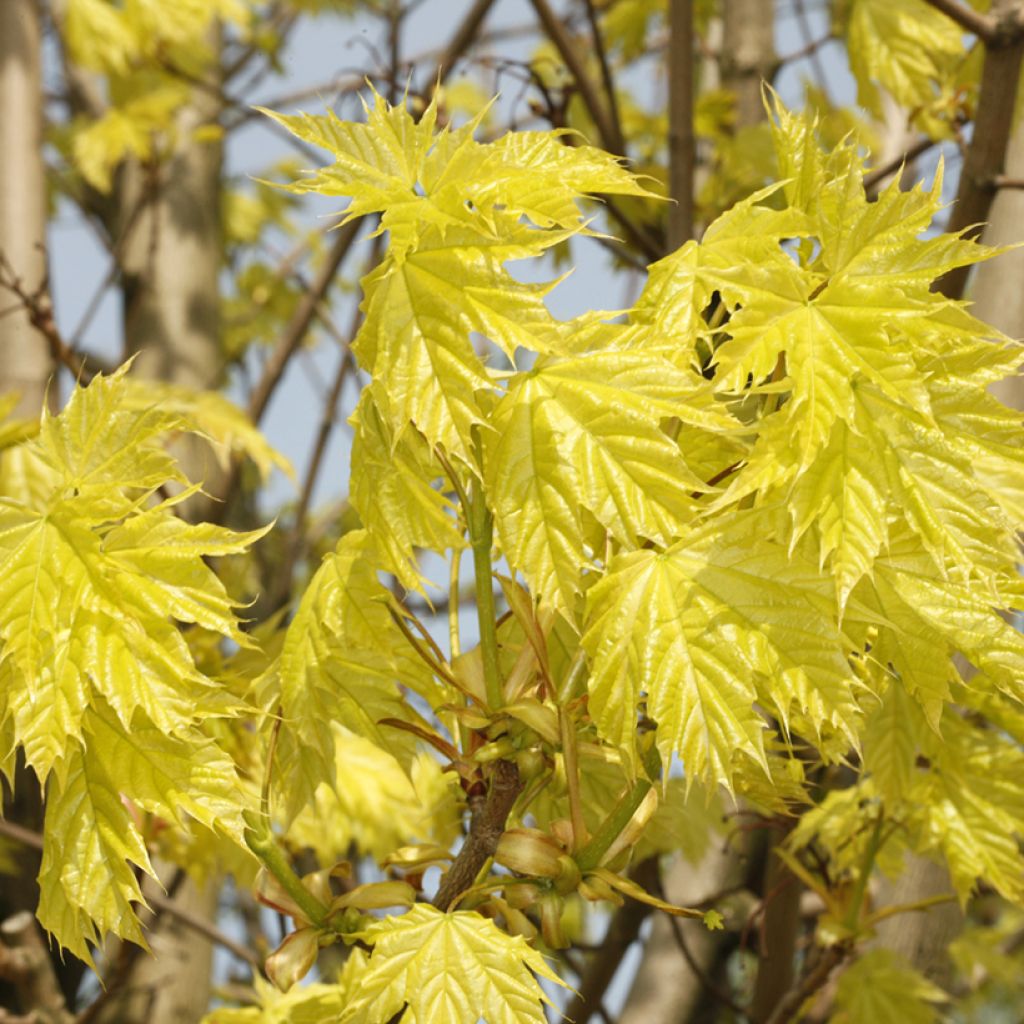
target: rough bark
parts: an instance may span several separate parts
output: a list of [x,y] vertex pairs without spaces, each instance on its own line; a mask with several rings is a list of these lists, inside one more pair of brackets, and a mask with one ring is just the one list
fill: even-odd
[[[42,135],[43,121],[40,70],[41,23],[36,0],[4,0],[0,5],[0,148],[4,161],[4,178],[0,192],[0,252],[28,292],[39,289],[45,277],[45,170],[42,158]],[[39,412],[52,366],[44,337],[30,324],[27,314],[23,311],[0,316],[0,390],[17,389],[21,395],[18,412],[27,415]],[[0,309],[13,305],[10,294],[1,294]]]

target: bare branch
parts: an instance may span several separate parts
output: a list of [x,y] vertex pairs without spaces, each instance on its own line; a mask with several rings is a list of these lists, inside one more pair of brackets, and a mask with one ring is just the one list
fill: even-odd
[[33,293],[26,290],[21,280],[4,254],[0,250],[0,286],[13,294],[20,302],[32,326],[42,334],[50,349],[51,355],[55,362],[66,367],[77,380],[87,384],[97,372],[110,372],[92,356],[92,363],[100,365],[98,370],[88,367],[86,357],[77,352],[63,337],[57,326],[47,280],[43,281]]
[[954,21],[966,31],[977,36],[986,43],[992,42],[996,37],[998,22],[991,17],[979,13],[958,0],[925,0],[928,4]]
[[588,74],[580,48],[575,44],[562,20],[557,17],[547,0],[531,0],[543,28],[573,76],[581,98],[596,126],[603,146],[617,155],[625,156],[625,143],[620,130],[601,98],[595,85]]
[[[972,137],[963,164],[956,201],[947,230],[954,233],[967,231],[967,237],[978,237],[988,217],[996,191],[992,186],[993,180],[1004,171],[1007,148],[1013,125],[1016,92],[1024,54],[1024,36],[1016,19],[1021,15],[1016,0],[1004,0],[993,7],[1001,29],[987,41]],[[944,275],[937,283],[937,290],[951,298],[961,298],[967,281],[970,267],[958,267]],[[1010,33],[1001,27],[1017,23],[1017,31]]]
[[694,225],[694,178],[696,158],[694,128],[694,65],[693,0],[670,0],[669,14],[670,44],[668,52],[669,102],[669,191],[674,204],[669,213],[668,247],[671,252],[693,237]]
[[863,183],[866,192],[871,195],[879,184],[906,165],[911,163],[938,143],[930,138],[924,137],[919,140],[904,153],[899,154],[884,164],[871,170],[864,176]]
[[471,887],[484,864],[495,852],[509,814],[522,786],[517,767],[514,762],[499,760],[492,765],[487,784],[486,794],[470,795],[469,800],[471,819],[469,833],[450,869],[444,876],[432,904],[442,911],[449,909],[459,896]]

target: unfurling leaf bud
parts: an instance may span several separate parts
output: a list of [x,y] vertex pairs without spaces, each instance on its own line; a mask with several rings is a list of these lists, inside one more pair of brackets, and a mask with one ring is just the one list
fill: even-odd
[[319,933],[315,928],[301,928],[287,936],[265,962],[266,973],[275,986],[283,992],[287,992],[293,985],[304,977],[316,962],[319,946]]
[[505,867],[520,874],[536,877],[555,879],[564,871],[561,861],[564,851],[550,836],[540,830],[528,828],[514,828],[504,832],[498,843],[495,855],[495,861]]

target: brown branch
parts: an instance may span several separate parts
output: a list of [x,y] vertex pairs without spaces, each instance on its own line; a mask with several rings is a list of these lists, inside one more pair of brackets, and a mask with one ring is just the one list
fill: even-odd
[[1024,179],[1010,177],[1003,175],[997,175],[992,180],[991,187],[997,190],[1001,189],[1018,190],[1024,189]]
[[0,927],[0,976],[14,984],[23,1008],[28,1012],[28,1018],[38,1024],[72,1024],[74,1017],[68,1010],[48,951],[42,939],[34,917],[27,911],[21,911],[8,918]]
[[[258,970],[262,970],[262,962],[256,954],[226,935],[210,923],[183,910],[169,897],[156,893],[147,895],[147,901],[154,909],[174,917],[191,930],[228,950],[240,959],[248,963]],[[40,834],[0,818],[0,834],[38,851],[43,850],[43,838]]]
[[824,986],[833,970],[838,966],[850,955],[851,949],[849,945],[841,943],[820,951],[816,961],[809,971],[801,978],[800,982],[782,998],[764,1024],[784,1024],[795,1019],[800,1009],[806,1001]]
[[493,4],[494,0],[476,0],[475,4],[466,15],[437,64],[438,68],[438,82],[443,82],[451,72],[454,66],[471,44],[480,26]]
[[[588,74],[579,50],[562,21],[556,16],[547,0],[531,0],[543,28],[572,75],[579,94],[597,129],[601,145],[608,151],[620,157],[626,157],[626,145],[619,126],[602,102],[597,88]],[[650,261],[660,259],[664,254],[662,241],[653,235],[645,225],[635,222],[624,214],[612,197],[606,196],[604,202],[609,213],[622,229],[635,247]],[[548,112],[556,116],[550,118],[554,127],[564,127],[564,121],[553,108]],[[564,142],[575,144],[574,136],[567,136]]]
[[924,137],[915,142],[906,152],[897,155],[880,166],[872,169],[864,176],[863,185],[867,194],[872,195],[877,186],[888,177],[915,160],[938,143],[934,140]]
[[[979,96],[972,138],[965,157],[960,179],[956,204],[952,212],[947,230],[953,233],[966,232],[967,237],[977,237],[982,231],[996,193],[991,182],[1003,172],[1008,143],[1012,129],[1017,87],[1024,51],[1024,35],[1021,30],[1015,1],[1006,0],[997,6],[999,30],[986,44]],[[944,275],[936,284],[936,289],[949,298],[961,298],[967,281],[970,267],[958,267]]]
[[599,64],[605,92],[607,97],[610,121],[616,137],[622,141],[623,151],[625,147],[624,137],[621,126],[621,118],[614,80],[593,0],[585,0],[585,8],[592,35],[595,51]]
[[981,14],[957,0],[925,0],[929,5],[948,17],[959,25],[966,31],[977,36],[987,44],[995,40],[998,29],[998,21],[992,17]]
[[432,904],[442,911],[448,910],[458,897],[473,885],[481,868],[494,853],[513,805],[523,786],[515,762],[499,760],[493,763],[488,779],[486,795],[474,795],[469,798],[471,820],[469,832],[452,866],[444,876]]
[[283,377],[289,361],[302,343],[316,314],[317,307],[326,294],[340,266],[358,235],[360,225],[358,221],[350,221],[342,226],[323,264],[320,268],[308,291],[304,294],[267,362],[263,375],[250,396],[248,411],[252,422],[258,425],[272,397]]
[[557,17],[547,0],[530,0],[545,32],[555,46],[573,77],[582,100],[596,127],[603,146],[609,151],[621,156],[625,156],[625,143],[620,130],[600,97],[597,89],[586,69],[582,49],[576,45],[562,20]]
[[[34,292],[27,291],[5,255],[0,250],[0,286],[10,292],[18,299],[26,314],[31,325],[42,334],[50,349],[51,355],[55,362],[66,367],[80,383],[87,384],[97,372],[110,372],[105,366],[99,364],[99,370],[92,370],[87,365],[86,357],[80,354],[66,342],[57,326],[47,280],[43,281]],[[90,357],[95,364],[99,361]]]
[[668,51],[669,104],[669,194],[674,203],[668,214],[668,248],[672,252],[694,235],[694,178],[696,158],[694,128],[694,64],[693,0],[670,0],[669,13],[670,45]]

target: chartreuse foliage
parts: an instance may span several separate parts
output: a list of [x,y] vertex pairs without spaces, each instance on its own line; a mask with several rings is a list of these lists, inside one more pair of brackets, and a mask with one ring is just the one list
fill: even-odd
[[76,390],[60,416],[43,415],[36,437],[6,454],[27,460],[31,487],[18,487],[19,477],[5,474],[0,506],[0,669],[5,771],[10,779],[16,746],[47,791],[47,807],[39,918],[63,945],[84,958],[106,932],[143,941],[131,903],[142,901],[134,866],[152,872],[146,842],[148,815],[184,826],[187,821],[240,840],[245,797],[232,760],[200,727],[206,719],[238,715],[244,704],[200,670],[179,627],[215,634],[247,647],[229,596],[204,559],[241,552],[265,532],[237,533],[210,524],[188,524],[174,514],[182,497],[160,497],[166,484],[188,484],[163,444],[170,435],[194,426],[176,411],[140,403],[123,370]]
[[[371,217],[388,241],[383,260],[364,280],[363,322],[353,348],[370,381],[354,418],[352,500],[362,522],[325,558],[249,687],[224,688],[199,671],[180,628],[250,644],[205,557],[239,551],[257,537],[182,522],[158,489],[180,477],[160,442],[183,418],[133,400],[123,372],[85,388],[30,441],[8,440],[35,461],[0,506],[0,626],[6,739],[49,784],[50,826],[65,856],[44,861],[42,919],[77,952],[108,930],[139,938],[130,903],[140,897],[130,864],[148,867],[145,839],[126,807],[237,834],[245,802],[233,767],[200,723],[258,707],[267,743],[262,800],[245,814],[245,841],[267,869],[260,893],[298,925],[267,966],[284,989],[311,967],[320,945],[359,940],[340,987],[320,986],[210,1018],[224,1022],[319,1018],[378,1024],[405,1007],[405,1021],[543,1021],[541,978],[557,980],[534,943],[566,944],[579,902],[631,898],[720,925],[720,916],[668,906],[624,876],[632,850],[702,849],[721,793],[797,819],[783,856],[825,903],[818,940],[849,950],[886,914],[865,900],[871,872],[897,864],[907,848],[947,861],[961,901],[981,883],[1022,904],[1024,639],[1007,620],[1020,595],[1017,537],[1024,505],[1021,419],[985,391],[1020,362],[1018,348],[931,287],[944,272],[996,254],[963,238],[931,233],[942,183],[866,198],[856,146],[820,147],[813,122],[775,106],[772,133],[780,181],[730,208],[705,233],[654,265],[634,309],[559,322],[543,302],[549,285],[526,284],[507,265],[591,232],[599,195],[645,197],[645,186],[608,155],[553,133],[515,133],[483,143],[470,125],[440,127],[433,103],[418,118],[375,95],[361,124],[326,116],[272,116],[333,161],[290,188],[349,200],[348,217]],[[867,960],[846,980],[836,1003],[843,1021],[895,1019],[940,998],[936,990],[899,963]],[[464,643],[453,607],[446,648],[381,579],[427,593],[439,558],[449,561],[455,598],[461,559],[473,562],[479,631]],[[326,873],[354,847],[401,877],[336,894]],[[469,794],[474,826],[506,832],[476,861],[477,831],[453,854],[459,795]],[[323,870],[303,880],[289,866],[289,848],[313,846]],[[344,823],[376,799],[380,824],[369,833]],[[446,868],[434,907],[421,885],[429,865]],[[423,743],[441,753],[449,773],[424,760]],[[357,799],[361,769],[375,777]]]

